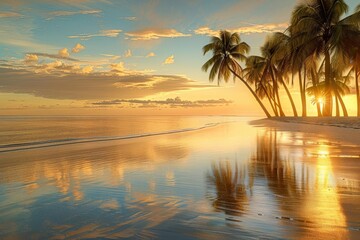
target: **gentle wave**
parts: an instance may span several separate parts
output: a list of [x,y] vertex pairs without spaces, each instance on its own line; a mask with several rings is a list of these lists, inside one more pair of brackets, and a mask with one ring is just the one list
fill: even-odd
[[121,136],[100,137],[80,138],[55,139],[51,140],[30,142],[1,145],[0,146],[0,153],[32,149],[49,147],[66,145],[84,143],[98,142],[105,141],[124,140],[129,139],[146,137],[162,135],[181,133],[186,132],[199,130],[216,126],[220,124],[228,123],[230,122],[220,122],[218,123],[208,123],[200,127],[194,128],[187,128],[167,131],[159,132],[154,132],[138,134],[129,135]]

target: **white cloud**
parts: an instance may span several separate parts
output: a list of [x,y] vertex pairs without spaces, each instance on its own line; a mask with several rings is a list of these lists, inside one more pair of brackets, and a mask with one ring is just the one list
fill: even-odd
[[127,58],[132,56],[132,53],[130,49],[129,49],[125,51],[124,57]]
[[123,17],[123,19],[130,21],[135,21],[138,19],[135,17]]

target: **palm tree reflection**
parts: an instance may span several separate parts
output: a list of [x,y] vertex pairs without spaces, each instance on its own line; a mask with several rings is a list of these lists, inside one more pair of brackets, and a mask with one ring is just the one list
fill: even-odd
[[247,170],[243,167],[239,167],[237,162],[233,167],[229,161],[221,161],[217,164],[213,163],[212,168],[212,172],[208,174],[208,181],[211,185],[215,186],[216,193],[216,197],[213,203],[215,209],[224,211],[227,215],[241,215],[246,209],[249,200],[248,196],[251,192],[251,188],[253,184],[253,175],[249,173],[249,181],[246,185],[246,178]]
[[[212,164],[212,170],[208,175],[209,182],[215,191],[215,199],[211,199],[216,210],[224,211],[226,215],[239,216],[260,214],[262,210],[268,213],[267,217],[278,219],[282,221],[291,221],[293,226],[300,228],[291,233],[294,238],[307,238],[304,236],[322,236],[325,240],[334,235],[338,239],[344,239],[348,236],[346,219],[340,201],[339,188],[344,189],[345,183],[340,184],[336,182],[328,147],[327,145],[315,145],[310,148],[301,147],[303,152],[300,159],[292,159],[288,157],[295,149],[284,144],[283,140],[288,141],[286,136],[273,130],[269,130],[258,136],[256,150],[249,160],[242,165],[232,164],[228,161],[221,161],[217,164]],[[311,157],[311,164],[306,164],[301,158],[306,158],[308,150],[323,153]],[[271,198],[261,198],[269,194]],[[252,192],[256,193],[251,200]],[[256,185],[252,184],[256,178]],[[249,209],[257,211],[251,213]],[[278,223],[274,222],[274,227]],[[302,232],[300,236],[298,231]]]

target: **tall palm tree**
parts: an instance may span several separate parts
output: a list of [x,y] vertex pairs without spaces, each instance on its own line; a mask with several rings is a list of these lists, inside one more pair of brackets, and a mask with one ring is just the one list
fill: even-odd
[[267,117],[270,118],[271,116],[265,106],[246,80],[242,76],[242,68],[237,61],[245,61],[246,59],[245,54],[249,52],[250,48],[248,44],[244,42],[242,42],[238,33],[231,33],[227,31],[220,31],[219,36],[213,36],[209,44],[205,45],[203,49],[204,56],[207,52],[212,51],[212,56],[202,67],[202,71],[207,71],[211,67],[209,75],[209,80],[212,82],[217,76],[218,84],[223,78],[227,82],[230,78],[232,74],[235,80],[235,76],[245,85],[252,94],[260,106]]
[[287,86],[289,82],[288,74],[292,72],[290,71],[291,67],[291,47],[290,42],[291,38],[285,33],[281,32],[277,32],[271,35],[270,41],[273,51],[271,59],[272,66],[276,66],[274,69],[277,78],[284,88],[291,104],[294,116],[296,117],[298,116],[296,107],[294,101],[290,92]]
[[[328,90],[334,85],[330,83],[334,79],[332,76],[331,55],[337,53],[337,54],[342,53],[344,39],[348,39],[354,30],[355,22],[358,22],[360,18],[360,14],[356,13],[344,19],[340,17],[347,12],[348,7],[344,0],[309,0],[301,3],[294,9],[292,16],[290,30],[294,49],[296,49],[298,54],[298,59],[305,59],[312,54],[323,55],[325,62],[324,66],[325,70],[325,86]],[[326,91],[325,99],[324,116],[332,116],[332,95],[333,91]],[[347,24],[351,22],[353,24]]]
[[279,116],[278,107],[275,97],[274,88],[268,74],[265,74],[265,68],[266,63],[264,58],[259,56],[249,56],[246,61],[246,67],[244,71],[247,82],[255,85],[255,91],[258,96],[262,99],[266,97],[267,98],[272,109],[275,115],[275,116]]

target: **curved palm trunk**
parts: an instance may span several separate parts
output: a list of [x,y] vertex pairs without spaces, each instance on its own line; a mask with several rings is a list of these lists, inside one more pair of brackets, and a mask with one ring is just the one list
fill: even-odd
[[267,117],[267,118],[271,118],[271,117],[270,113],[269,113],[264,105],[260,99],[248,83],[240,76],[228,65],[229,70],[238,78],[242,81],[252,94],[260,106]]
[[279,115],[277,113],[274,105],[271,98],[270,97],[268,93],[262,84],[260,85],[262,86],[264,90],[268,100],[273,111],[276,117],[277,116]]
[[355,82],[356,88],[357,104],[357,116],[360,117],[360,98],[359,83],[359,74],[357,66],[355,69]]
[[281,76],[280,79],[282,81],[280,81],[284,87],[285,90],[290,101],[295,118],[296,117],[298,117],[298,116],[295,104],[294,103],[293,99],[290,93],[286,84],[283,80]]
[[339,101],[342,108],[343,114],[345,117],[348,117],[348,113],[345,105],[342,98],[339,93],[337,89],[335,89],[335,95],[338,100]]
[[281,116],[285,116],[284,112],[283,111],[279,95],[279,90],[278,92],[279,88],[277,82],[277,81],[274,76],[273,70],[271,68],[269,69],[274,85],[274,93],[276,97],[278,104],[280,115]]
[[299,72],[299,83],[301,99],[302,107],[302,117],[306,117],[306,105],[305,92],[305,88],[304,90],[303,85],[302,75],[301,73],[302,67],[300,67]]
[[336,96],[335,96],[336,110],[336,117],[339,117],[340,116],[339,101],[338,97]]
[[331,76],[331,63],[329,50],[325,50],[325,84],[326,88],[325,99],[325,104],[323,114],[325,116],[332,116],[332,102]]
[[317,100],[319,96],[318,86],[316,85],[318,85],[318,81],[314,72],[314,70],[311,70],[312,82],[312,84],[315,88],[315,93],[316,105],[317,109],[318,117],[321,117],[322,115],[320,103]]

